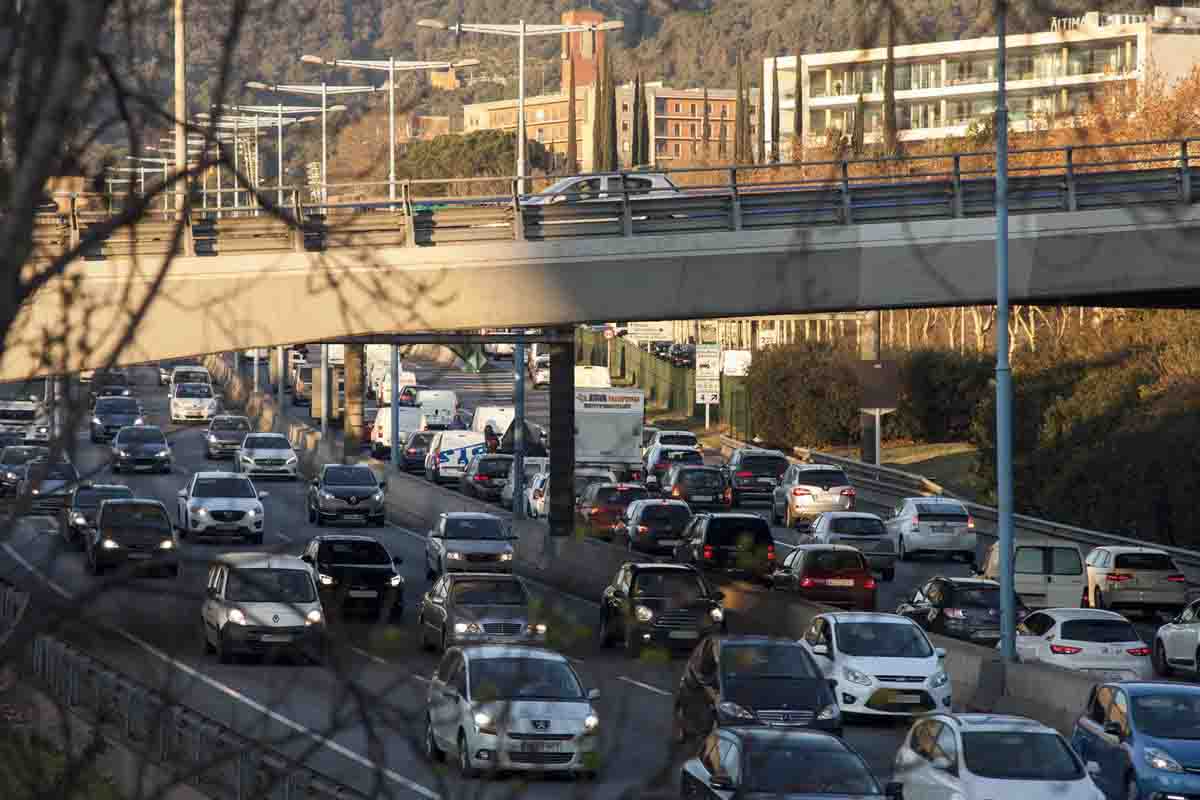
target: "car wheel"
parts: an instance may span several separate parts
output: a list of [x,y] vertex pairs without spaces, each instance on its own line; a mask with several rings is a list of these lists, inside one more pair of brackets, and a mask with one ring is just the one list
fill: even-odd
[[642,643],[636,637],[632,629],[627,626],[624,638],[624,645],[625,655],[631,659],[638,659],[641,654]]
[[608,614],[604,613],[601,618],[598,636],[599,638],[599,644],[601,648],[607,648],[611,647],[612,643],[611,631],[609,629],[609,621]]
[[1136,780],[1136,776],[1131,772],[1126,779],[1126,785],[1125,796],[1126,800],[1138,800],[1140,795],[1138,786]]
[[882,572],[882,577],[884,581],[889,582],[893,581],[895,577],[895,567],[885,568]]
[[676,745],[682,746],[686,744],[689,738],[681,707],[677,703],[673,712],[672,737]]
[[478,771],[474,768],[472,764],[465,733],[460,731],[458,738],[458,754],[459,770],[462,776],[468,778],[473,778],[478,776]]
[[445,753],[438,747],[434,734],[431,716],[427,715],[426,724],[426,740],[425,744],[426,756],[431,763],[439,763],[444,761],[445,757]]
[[1103,594],[1099,587],[1094,588],[1093,596],[1092,607],[1096,609],[1105,609]]
[[233,654],[226,645],[222,633],[218,630],[216,645],[217,657],[220,664],[231,664],[233,661]]
[[207,634],[207,629],[203,619],[200,624],[200,634],[202,642],[202,654],[207,656],[215,652],[215,649],[209,641]]
[[1167,661],[1164,646],[1161,640],[1156,640],[1152,658],[1152,664],[1155,674],[1162,677],[1170,677],[1173,671]]
[[905,562],[909,561],[911,557],[906,547],[905,539],[902,534],[899,538],[899,560]]

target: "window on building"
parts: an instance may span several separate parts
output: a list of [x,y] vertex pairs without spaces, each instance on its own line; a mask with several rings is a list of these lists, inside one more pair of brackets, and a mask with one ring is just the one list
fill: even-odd
[[656,97],[655,100],[655,110],[656,114],[665,114],[667,107],[665,99]]
[[697,128],[695,123],[691,123],[689,127],[689,135],[692,139],[696,137],[696,132]]
[[623,102],[622,105],[622,112],[624,113],[628,113],[629,111],[629,105],[627,102]]
[[667,132],[666,120],[661,119],[655,119],[655,132],[656,136],[665,136]]
[[722,103],[720,110],[720,115],[721,119],[726,119],[728,115],[728,107]]
[[623,142],[623,149],[626,153],[630,151],[630,143],[628,139],[624,139]]
[[537,109],[535,116],[536,121],[544,121],[546,118],[546,114],[545,109]]
[[681,147],[679,143],[675,143],[673,146],[673,153],[676,158],[680,157],[681,151]]
[[680,136],[680,127],[681,127],[679,123],[673,123],[673,134],[676,138]]
[[621,130],[626,133],[629,129],[629,124],[626,120],[621,123]]
[[826,127],[826,112],[822,109],[815,109],[810,111],[809,117],[808,132],[814,135],[820,135],[825,133]]
[[666,155],[667,151],[667,143],[662,140],[656,140],[656,153],[660,155]]
[[690,115],[692,116],[696,116],[697,111],[697,107],[695,103],[691,103],[690,106]]
[[536,129],[536,139],[538,142],[542,142],[544,137],[544,129],[540,127]]
[[674,105],[674,112],[677,114],[681,113],[681,104],[677,102]]

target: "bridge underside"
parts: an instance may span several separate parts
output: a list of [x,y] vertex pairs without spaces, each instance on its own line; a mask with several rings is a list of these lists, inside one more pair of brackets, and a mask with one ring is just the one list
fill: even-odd
[[[118,363],[134,363],[243,348],[391,332],[459,331],[487,327],[552,327],[583,322],[679,319],[978,304],[994,302],[994,221],[991,217],[850,226],[518,242],[423,248],[346,248],[328,252],[174,259],[155,293],[156,264],[125,261],[77,262],[24,308],[2,354],[0,381],[101,366],[120,348]],[[1200,208],[1139,207],[1013,217],[1010,246],[1011,298],[1014,303],[1065,304],[1191,308],[1200,305]],[[140,313],[135,335],[122,342],[131,318]]]

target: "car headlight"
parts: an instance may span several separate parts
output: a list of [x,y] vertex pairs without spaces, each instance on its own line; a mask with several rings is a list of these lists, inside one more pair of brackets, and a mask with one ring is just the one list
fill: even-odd
[[460,552],[455,551],[451,551],[446,553],[446,558],[450,560],[454,560],[458,561],[464,559],[464,555]]
[[384,493],[381,489],[371,496],[374,502],[382,502],[384,498]]
[[123,389],[121,393],[122,396],[129,396],[131,392],[127,389]]
[[156,457],[160,458],[164,458],[170,456],[170,450],[165,448],[156,453]]
[[528,624],[526,627],[526,631],[527,635],[535,635],[544,636],[547,632],[548,628],[546,624],[542,623],[538,623],[536,624]]
[[469,623],[459,622],[454,625],[455,634],[478,634],[482,633],[482,628],[476,623]]
[[194,506],[189,509],[191,514],[198,517],[205,517],[208,513],[206,509],[202,506]]
[[1171,772],[1184,772],[1183,768],[1174,758],[1164,751],[1160,749],[1151,747],[1146,747],[1143,751],[1143,758],[1146,763],[1153,768],[1164,771]]
[[496,731],[494,721],[490,715],[481,711],[475,713],[473,719],[478,732],[489,734],[495,734]]
[[324,500],[333,500],[335,499],[334,495],[325,490],[321,490],[319,494],[320,498]]
[[165,539],[160,542],[159,549],[164,550],[170,550],[174,548],[174,541],[171,539]]
[[852,683],[863,686],[871,686],[874,680],[868,675],[852,667],[847,666],[843,668],[843,673],[846,679]]
[[244,452],[240,454],[241,459],[246,462],[253,463],[253,458]]
[[735,719],[745,719],[752,720],[756,718],[752,712],[732,701],[724,701],[718,704],[717,709],[720,715],[726,718]]
[[72,522],[78,526],[85,526],[87,523],[86,517],[82,514],[78,513],[72,516]]
[[584,720],[584,734],[594,734],[598,730],[599,722],[598,716],[594,713],[589,713]]
[[102,548],[106,550],[118,549],[120,546],[116,541],[109,538],[105,538],[101,544]]
[[322,623],[323,619],[321,611],[317,609],[312,609],[306,614],[305,621],[306,625],[316,625]]
[[144,418],[140,417],[139,417],[134,420],[133,425],[136,426],[140,426],[144,425]]
[[209,443],[218,443],[218,438],[214,434],[211,433],[206,436]]
[[835,719],[840,717],[840,708],[835,704],[831,704],[820,709],[815,718],[822,721]]
[[233,624],[240,625],[246,625],[247,623],[246,617],[240,608],[234,608],[229,611],[228,617],[228,621]]
[[930,687],[935,689],[946,685],[948,681],[948,675],[945,670],[939,670],[930,677]]
[[262,507],[257,507],[250,510],[250,516],[255,517],[262,516],[264,512]]
[[18,479],[17,473],[9,471],[5,473],[5,477],[7,480],[14,481]]
[[335,580],[332,576],[322,573],[318,573],[318,579],[322,586],[330,586],[334,584]]
[[647,623],[651,621],[653,617],[653,611],[649,608],[643,605],[637,605],[635,608],[635,616],[638,622]]
[[37,488],[33,488],[30,492],[34,495],[39,495],[41,490]]
[[130,456],[129,451],[128,451],[119,447],[116,451],[117,456],[121,458],[126,458]]
[[92,424],[98,426],[103,425],[102,420],[97,416],[93,416],[92,420]]
[[292,454],[287,460],[285,464],[290,465],[298,463],[298,457]]
[[403,585],[404,581],[403,577],[399,575],[393,575],[389,580],[389,585],[394,588],[395,587],[399,587]]
[[710,616],[713,622],[719,623],[723,621],[724,617],[723,610],[720,608],[713,608],[710,612]]
[[513,561],[513,555],[510,551],[506,553],[502,553],[499,557],[499,560],[503,562]]

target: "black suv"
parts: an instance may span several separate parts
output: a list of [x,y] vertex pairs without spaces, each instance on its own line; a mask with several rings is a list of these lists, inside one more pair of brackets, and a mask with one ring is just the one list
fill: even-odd
[[0,496],[12,497],[16,495],[18,486],[24,477],[28,464],[33,461],[46,459],[49,454],[49,448],[42,446],[10,445],[5,447],[0,452]]
[[398,620],[403,616],[405,582],[396,567],[404,562],[401,556],[392,557],[382,543],[369,536],[330,534],[313,538],[306,546],[301,559],[314,567],[322,605],[328,611],[344,613],[357,610],[364,612],[375,618]]
[[60,522],[59,529],[66,541],[80,550],[85,548],[87,538],[95,525],[100,503],[110,499],[132,499],[134,495],[130,487],[117,484],[85,484],[78,487],[72,492],[70,501],[65,514],[65,524]]
[[676,742],[683,743],[696,736],[706,735],[714,728],[742,725],[816,729],[842,735],[842,717],[830,681],[801,644],[793,640],[759,636],[710,636],[695,648],[683,673],[675,699],[673,726]]
[[677,565],[653,563],[626,563],[619,568],[610,585],[605,589],[601,603],[600,645],[607,648],[615,641],[622,641],[627,655],[637,658],[643,646],[652,645],[668,648],[693,647],[697,641],[710,634],[725,631],[724,612],[721,606],[722,592],[711,590],[698,572],[693,568]]
[[731,503],[735,508],[744,499],[750,498],[773,501],[774,490],[790,464],[785,456],[781,451],[755,448],[740,448],[732,452],[728,462],[724,467],[731,492]]
[[732,495],[727,485],[725,475],[720,467],[695,464],[674,464],[668,471],[662,481],[661,488],[662,495],[685,501],[693,508],[712,508],[724,510],[731,505]]
[[683,541],[683,534],[691,519],[691,512],[686,502],[670,499],[648,499],[631,502],[615,526],[614,537],[624,540],[629,550],[665,554],[672,554],[676,546]]
[[[897,607],[896,613],[908,617],[928,632],[986,645],[994,645],[1000,638],[1000,607],[1001,593],[999,584],[987,579],[937,576],[918,588]],[[1028,610],[1018,597],[1014,601],[1018,622],[1027,615]]]
[[460,490],[463,494],[487,501],[498,500],[507,481],[513,456],[498,454],[483,454],[473,458],[460,479]]
[[364,524],[371,523],[382,527],[386,522],[385,494],[387,481],[376,477],[373,471],[367,465],[348,465],[326,464],[318,477],[312,479],[307,495],[308,520],[322,526],[329,522],[349,521]]
[[127,563],[133,568],[161,571],[171,576],[179,576],[178,543],[168,513],[162,503],[149,499],[112,499],[101,502],[97,514],[95,527],[85,539],[88,566],[93,575],[99,575],[108,567]]
[[685,530],[683,540],[674,550],[675,561],[694,565],[702,569],[713,569],[746,576],[769,585],[776,563],[776,548],[768,523],[761,517],[747,513],[697,514]]

